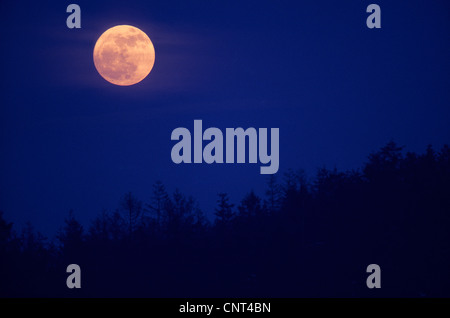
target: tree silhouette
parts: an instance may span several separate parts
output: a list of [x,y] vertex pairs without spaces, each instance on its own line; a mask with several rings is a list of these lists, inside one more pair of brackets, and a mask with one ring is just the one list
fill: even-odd
[[120,208],[124,214],[128,224],[129,231],[130,237],[136,229],[141,220],[142,212],[142,202],[133,196],[131,192],[125,194],[120,202]]
[[129,232],[129,228],[126,223],[122,215],[117,211],[109,213],[104,209],[101,214],[93,220],[90,226],[88,231],[90,236],[90,239],[99,242],[112,241],[116,241],[121,239]]
[[389,179],[397,178],[401,162],[403,158],[402,153],[403,147],[397,145],[394,141],[390,141],[386,146],[382,147],[380,151],[373,153],[369,155],[369,162],[365,165],[364,169],[364,173],[366,177],[370,180],[374,181],[379,180],[383,180],[386,178],[391,178]]
[[156,221],[159,227],[161,225],[162,215],[167,204],[169,197],[164,186],[162,182],[158,180],[153,186],[153,190],[152,194],[151,203],[146,205],[149,211],[154,213],[155,215],[156,213]]
[[216,220],[216,224],[224,225],[229,224],[233,219],[235,215],[232,209],[234,205],[229,202],[229,198],[227,194],[225,193],[219,193],[218,196],[219,197],[217,201],[218,205],[218,206],[215,210]]
[[166,234],[173,238],[177,238],[184,233],[188,233],[194,231],[200,227],[207,225],[202,212],[199,208],[198,203],[191,197],[187,197],[180,192],[177,188],[173,194],[172,199],[167,199],[164,209],[165,213],[163,222],[166,230]]
[[258,216],[260,216],[263,212],[261,204],[261,199],[255,194],[253,190],[252,190],[243,198],[238,208],[240,215],[246,218],[250,218]]
[[270,213],[273,213],[278,211],[279,210],[282,197],[282,195],[280,187],[277,183],[276,178],[277,177],[273,174],[269,176],[267,184],[266,197],[266,205]]
[[[111,297],[211,297],[232,296],[239,297],[316,297],[427,296],[448,297],[450,258],[450,148],[445,145],[438,152],[430,146],[422,154],[402,152],[403,148],[391,142],[368,156],[368,162],[359,169],[347,171],[323,168],[309,181],[304,172],[289,170],[279,185],[274,177],[269,177],[264,202],[253,190],[244,196],[236,209],[226,193],[218,193],[214,225],[210,227],[196,200],[181,193],[178,189],[169,195],[160,181],[154,184],[150,201],[146,206],[152,217],[144,220],[142,202],[130,193],[122,197],[116,211],[104,211],[92,221],[86,234],[71,210],[57,236],[57,246],[28,224],[18,234],[12,223],[6,221],[0,211],[0,296],[71,296],[64,282],[65,267],[71,263],[81,264],[87,281],[79,295]],[[363,275],[367,265],[375,262],[383,268],[389,287],[374,291],[366,288]]]
[[68,217],[64,220],[65,225],[63,227],[59,232],[57,236],[58,242],[59,240],[61,250],[64,256],[68,259],[78,257],[82,252],[84,240],[84,230],[82,225],[75,219],[74,215],[73,210],[70,210]]
[[42,252],[45,248],[45,242],[47,238],[39,232],[36,232],[33,226],[30,222],[26,222],[25,227],[24,227],[20,236],[22,250],[27,253],[37,253]]
[[0,250],[3,250],[7,245],[11,237],[11,233],[13,224],[12,223],[8,223],[3,217],[3,211],[0,211]]

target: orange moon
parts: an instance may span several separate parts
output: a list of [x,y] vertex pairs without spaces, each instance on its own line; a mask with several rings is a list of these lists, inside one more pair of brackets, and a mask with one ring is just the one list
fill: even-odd
[[150,39],[144,32],[137,28],[129,25],[118,25],[107,30],[100,36],[95,45],[93,55],[94,63],[97,70],[104,79],[116,85],[125,86],[129,86],[140,82],[149,74],[153,67],[155,59],[155,52],[154,47]]

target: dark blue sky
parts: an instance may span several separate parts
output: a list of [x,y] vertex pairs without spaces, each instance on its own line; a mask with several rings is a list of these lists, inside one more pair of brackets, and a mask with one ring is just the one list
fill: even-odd
[[[8,219],[20,225],[29,219],[41,232],[53,234],[71,209],[85,225],[103,209],[114,210],[124,192],[130,191],[146,202],[151,198],[151,185],[160,178],[171,192],[176,188],[197,198],[204,213],[212,214],[217,192],[228,192],[235,203],[251,188],[262,196],[267,177],[259,174],[259,164],[177,165],[171,162],[170,152],[173,145],[169,135],[177,127],[193,128],[193,119],[203,119],[203,127],[263,127],[280,129],[280,177],[289,168],[304,168],[311,177],[318,167],[357,168],[366,160],[367,155],[392,139],[412,151],[422,152],[430,142],[437,148],[450,141],[449,49],[450,7],[447,1],[129,1],[75,1],[82,9],[82,29],[69,29],[65,26],[67,1],[1,2],[1,21],[2,72],[0,106],[0,208]],[[118,24],[130,24],[142,29],[152,39],[156,52],[155,67],[143,82],[131,87],[114,86],[99,76],[91,59],[96,39],[107,29]],[[367,5],[374,2],[382,7],[382,29],[367,29],[365,22]]]

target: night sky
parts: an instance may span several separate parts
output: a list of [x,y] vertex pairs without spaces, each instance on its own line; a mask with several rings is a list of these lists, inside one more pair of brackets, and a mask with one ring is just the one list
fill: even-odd
[[[218,192],[227,192],[236,204],[251,188],[262,197],[268,176],[259,174],[260,164],[174,164],[171,159],[171,131],[183,126],[193,131],[194,119],[203,119],[203,128],[280,128],[280,169],[277,175],[279,181],[288,169],[304,169],[311,178],[320,167],[347,169],[359,168],[367,159],[367,155],[392,140],[412,151],[423,152],[429,143],[437,149],[450,141],[450,64],[449,55],[450,7],[448,1],[375,1],[381,8],[382,29],[366,28],[366,8],[372,1],[128,1],[75,1],[81,8],[81,29],[68,29],[66,7],[73,2],[55,1],[1,1],[1,42],[0,153],[0,207],[7,219],[20,226],[29,220],[43,233],[53,236],[71,208],[84,226],[104,209],[111,211],[117,208],[121,196],[129,190],[146,203],[151,199],[151,185],[157,180],[162,180],[170,192],[178,188],[185,194],[194,196],[207,216],[212,216]],[[143,30],[152,40],[156,53],[155,65],[149,76],[137,85],[126,87],[116,86],[104,80],[95,69],[92,56],[96,40],[106,29],[121,24],[130,24]]]

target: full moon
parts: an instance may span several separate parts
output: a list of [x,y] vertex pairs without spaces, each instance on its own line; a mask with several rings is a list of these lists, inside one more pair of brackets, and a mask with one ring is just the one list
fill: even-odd
[[149,74],[153,67],[155,59],[155,52],[154,47],[150,39],[144,32],[137,28],[129,25],[118,25],[107,30],[100,36],[95,45],[93,55],[94,63],[97,70],[104,79],[116,85],[127,86],[135,84],[140,82]]

